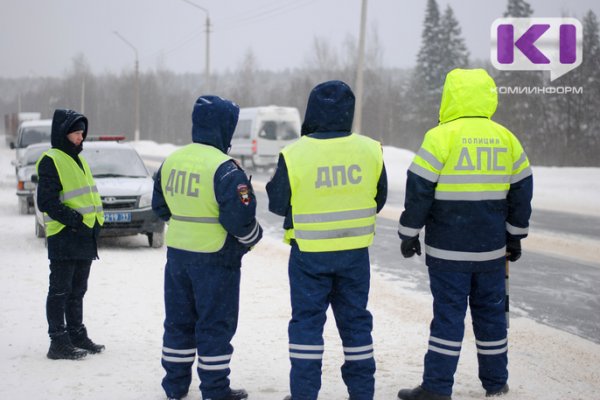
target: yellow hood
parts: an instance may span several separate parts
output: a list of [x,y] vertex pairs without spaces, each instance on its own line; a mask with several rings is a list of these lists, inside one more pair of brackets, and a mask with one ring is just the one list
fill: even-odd
[[497,107],[497,95],[495,82],[484,69],[454,69],[447,74],[443,90],[439,116],[440,123],[448,122],[461,117],[480,117],[491,118]]

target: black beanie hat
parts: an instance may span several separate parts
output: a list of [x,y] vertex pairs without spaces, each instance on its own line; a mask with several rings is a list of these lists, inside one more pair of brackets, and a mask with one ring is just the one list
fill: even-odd
[[67,134],[77,131],[85,131],[86,127],[86,126],[85,122],[81,119],[79,119],[73,123],[69,128],[67,131]]

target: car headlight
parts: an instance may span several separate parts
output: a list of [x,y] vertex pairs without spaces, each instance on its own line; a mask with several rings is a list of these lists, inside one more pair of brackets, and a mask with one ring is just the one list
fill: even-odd
[[152,203],[152,193],[146,193],[141,196],[139,202],[139,208],[143,208],[150,207]]

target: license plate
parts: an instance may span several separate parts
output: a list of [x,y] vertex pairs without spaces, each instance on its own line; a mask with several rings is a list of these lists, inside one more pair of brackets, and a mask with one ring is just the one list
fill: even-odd
[[111,222],[122,223],[131,222],[131,213],[127,212],[119,212],[115,213],[109,212],[110,213],[105,213],[104,218],[105,218],[105,222]]

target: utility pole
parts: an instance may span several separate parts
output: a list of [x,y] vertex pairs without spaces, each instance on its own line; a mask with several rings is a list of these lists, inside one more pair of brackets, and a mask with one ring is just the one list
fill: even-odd
[[81,93],[80,106],[80,112],[81,114],[85,114],[85,75],[82,71]]
[[360,30],[357,67],[356,84],[356,97],[354,121],[354,131],[361,134],[362,126],[362,103],[364,87],[363,76],[365,46],[366,24],[367,4],[367,0],[362,0]]
[[140,138],[140,96],[139,73],[139,69],[138,52],[136,47],[134,46],[118,32],[114,30],[114,34],[118,37],[127,45],[133,50],[135,55],[134,72],[134,80],[135,114],[135,123],[134,140],[139,142]]
[[181,0],[188,4],[200,10],[205,13],[206,18],[205,19],[205,32],[206,38],[205,49],[206,47],[205,56],[205,86],[207,91],[210,91],[210,45],[210,18],[208,9],[198,5],[189,0]]

